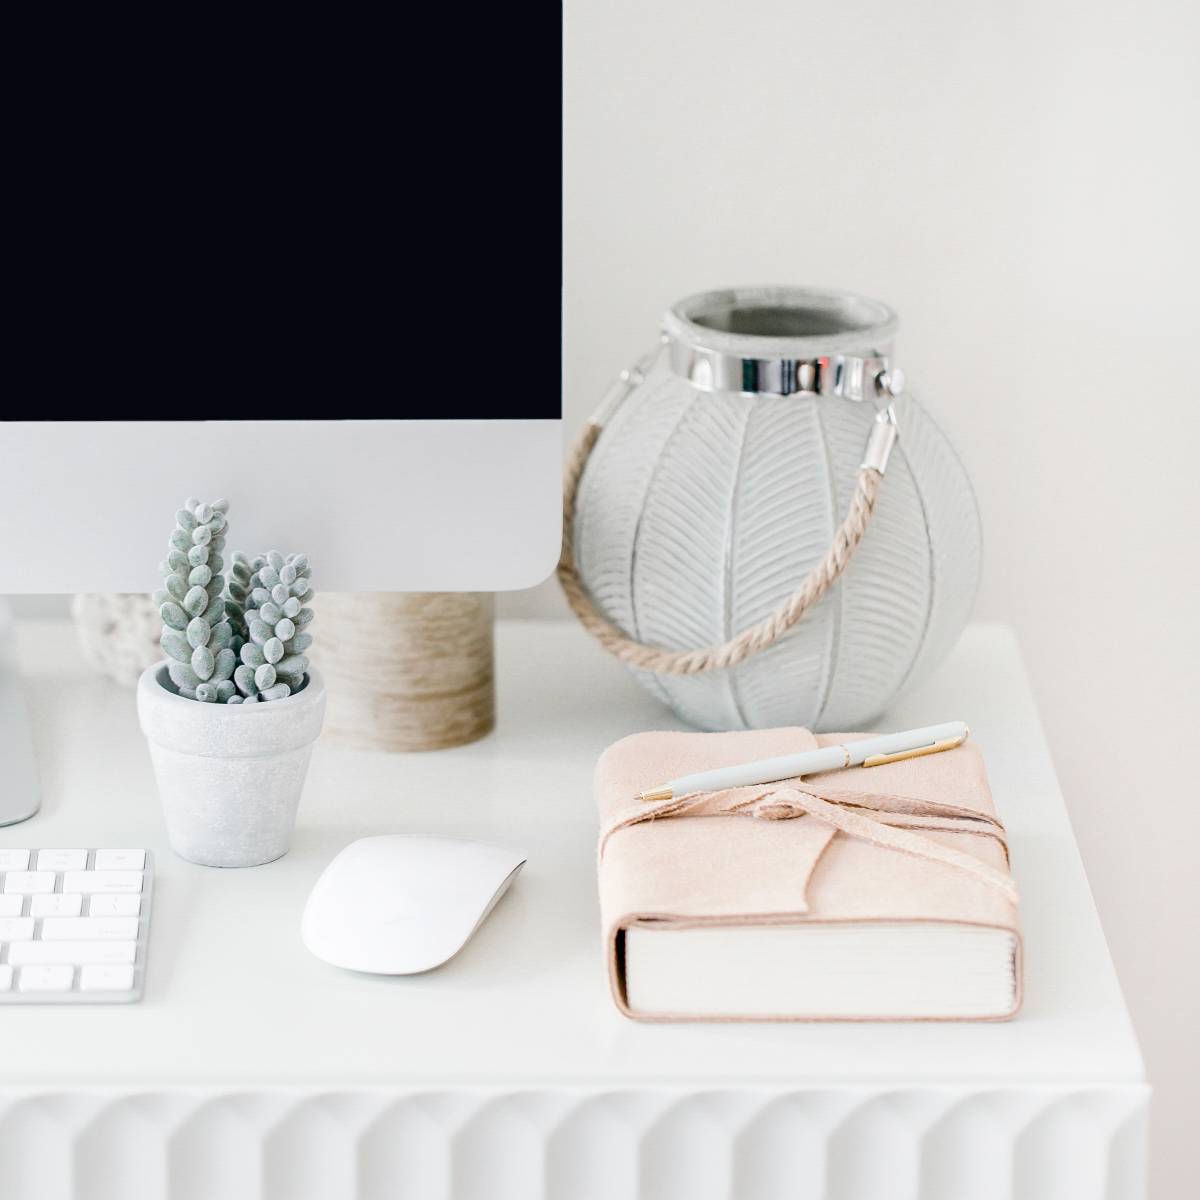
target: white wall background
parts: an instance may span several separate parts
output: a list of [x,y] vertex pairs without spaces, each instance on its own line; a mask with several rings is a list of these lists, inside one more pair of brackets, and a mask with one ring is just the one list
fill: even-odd
[[[836,0],[567,0],[565,83],[565,376],[568,435],[572,436],[617,372],[652,342],[662,308],[687,292],[734,283],[817,283],[859,290],[890,302],[901,314],[900,358],[916,391],[954,440],[974,478],[985,520],[986,568],[976,615],[1011,622],[1019,632],[1096,896],[1155,1084],[1152,1200],[1194,1195],[1200,1051],[1200,788],[1194,748],[1200,740],[1200,147],[1200,5],[1183,0],[963,4],[947,0]],[[553,584],[502,599],[502,613],[565,615]],[[551,332],[521,329],[532,352]]]
[[[1200,738],[1200,483],[1200,4],[1165,0],[968,4],[946,0],[836,0],[567,0],[565,77],[565,374],[568,433],[572,435],[617,372],[652,342],[661,309],[687,292],[731,283],[808,282],[859,290],[889,301],[901,314],[899,354],[916,391],[957,444],[975,480],[984,516],[986,568],[976,614],[1011,621],[1019,632],[1102,915],[1156,1086],[1153,1198],[1193,1195],[1200,1036],[1200,770],[1185,761]],[[553,587],[507,599],[507,611],[562,612]]]

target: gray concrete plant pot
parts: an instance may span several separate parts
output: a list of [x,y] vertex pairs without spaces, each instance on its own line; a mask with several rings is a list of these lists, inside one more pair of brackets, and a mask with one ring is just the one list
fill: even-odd
[[314,742],[322,729],[327,693],[319,673],[309,670],[304,687],[284,699],[252,705],[205,704],[179,695],[163,661],[145,670],[139,679],[137,697],[140,725],[148,741],[170,843],[178,855],[200,865],[226,867],[254,866],[275,860],[287,852]]

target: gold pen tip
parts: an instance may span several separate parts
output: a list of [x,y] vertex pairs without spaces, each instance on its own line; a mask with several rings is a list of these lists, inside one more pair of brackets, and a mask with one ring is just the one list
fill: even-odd
[[668,787],[662,787],[645,791],[638,793],[636,799],[640,802],[646,803],[672,799],[673,795],[672,790]]

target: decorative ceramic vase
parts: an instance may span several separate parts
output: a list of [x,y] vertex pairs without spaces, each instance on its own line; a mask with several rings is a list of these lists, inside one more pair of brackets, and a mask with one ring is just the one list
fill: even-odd
[[477,740],[491,731],[496,720],[493,657],[493,596],[488,593],[323,593],[314,604],[324,632],[310,654],[323,671],[329,690],[327,736],[331,741],[360,749],[392,751],[420,751],[449,748]]
[[867,447],[884,416],[897,432],[867,527],[839,577],[788,632],[735,666],[685,675],[640,670],[639,678],[687,721],[710,730],[798,724],[822,731],[866,729],[904,688],[930,671],[952,647],[971,611],[980,569],[981,536],[977,508],[966,473],[943,433],[907,390],[892,360],[896,315],[882,303],[849,294],[791,288],[757,288],[705,293],[683,300],[666,313],[660,349],[624,378],[591,426],[599,431],[578,486],[573,527],[574,561],[592,607],[632,640],[671,651],[725,644],[778,611],[828,553],[875,448]]
[[179,856],[200,865],[224,867],[255,866],[278,858],[287,853],[313,744],[321,730],[325,708],[325,686],[318,672],[310,671],[305,686],[285,699],[251,705],[204,703],[179,696],[162,661],[143,672],[136,691],[140,723],[149,745],[170,843]]

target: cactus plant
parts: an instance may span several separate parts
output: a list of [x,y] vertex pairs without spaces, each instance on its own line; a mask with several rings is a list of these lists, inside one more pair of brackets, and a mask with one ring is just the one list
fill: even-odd
[[183,697],[204,702],[223,702],[237,693],[232,678],[236,664],[236,653],[232,647],[233,628],[225,618],[223,559],[228,503],[221,499],[210,504],[189,499],[176,515],[176,526],[171,536],[166,560],[159,566],[165,585],[153,594],[163,622],[160,644],[167,657],[169,676]]
[[282,699],[302,687],[309,665],[304,653],[313,640],[304,630],[314,616],[307,604],[312,596],[311,569],[305,555],[284,556],[275,550],[251,560],[235,553],[226,578],[222,554],[228,529],[228,502],[222,499],[207,505],[190,498],[178,512],[166,559],[160,566],[165,585],[152,596],[163,622],[160,644],[167,657],[169,674],[180,695],[203,702],[256,703]]
[[236,555],[230,578],[231,603],[238,626],[236,635],[245,640],[238,651],[241,662],[234,671],[234,682],[240,695],[229,698],[229,703],[270,701],[285,698],[301,686],[309,666],[305,653],[313,639],[305,630],[315,615],[308,605],[312,598],[311,569],[306,556],[299,554],[285,556],[273,550],[252,560]]

